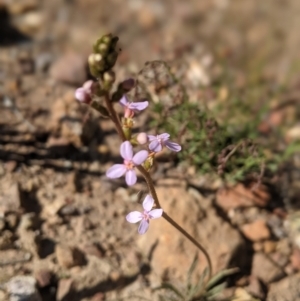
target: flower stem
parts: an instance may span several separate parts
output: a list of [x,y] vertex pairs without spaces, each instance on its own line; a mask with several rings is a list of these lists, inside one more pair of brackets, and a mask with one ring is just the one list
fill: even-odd
[[[202,245],[198,242],[187,232],[179,225],[163,210],[163,218],[168,222],[188,239],[203,253],[207,261],[209,270],[208,281],[212,275],[212,265],[210,257],[208,253]],[[105,98],[105,102],[109,113],[113,122],[114,122],[117,131],[122,141],[127,141],[118,117],[109,98],[109,94],[107,93],[104,98]],[[143,176],[147,184],[149,190],[155,202],[156,208],[162,208],[159,202],[155,188],[151,177],[149,173],[140,165],[136,167],[140,172]]]
[[111,100],[110,102],[108,91],[104,96],[104,97],[108,112],[109,112],[111,119],[114,123],[119,136],[123,142],[127,140],[123,131],[122,127],[120,123],[119,118],[114,109]]
[[180,232],[194,244],[204,255],[208,264],[208,281],[212,276],[212,265],[210,257],[208,253],[204,247],[198,242],[187,232],[180,226],[164,211],[163,210],[163,215],[162,213],[163,218],[167,221]]

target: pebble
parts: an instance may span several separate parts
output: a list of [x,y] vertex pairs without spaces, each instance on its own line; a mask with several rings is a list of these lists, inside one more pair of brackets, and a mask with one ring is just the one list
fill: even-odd
[[47,286],[51,284],[51,282],[52,276],[53,276],[51,271],[46,269],[40,269],[42,270],[37,270],[34,275],[37,282],[38,286],[42,288]]
[[270,195],[263,186],[261,186],[253,191],[251,187],[247,187],[242,184],[237,184],[236,186],[226,189],[220,189],[217,193],[216,197],[216,201],[217,205],[221,207],[225,211],[229,211],[230,209],[239,208],[250,207],[254,205],[261,207],[266,206],[270,200]]
[[269,254],[275,251],[276,249],[277,243],[274,241],[267,240],[269,241],[265,241],[263,244],[263,247],[264,253]]
[[87,79],[86,64],[86,59],[82,56],[73,52],[69,52],[61,56],[58,60],[54,62],[50,69],[50,74],[52,78],[58,81],[70,84],[75,85],[81,86]]
[[59,301],[66,300],[70,300],[70,293],[72,292],[74,281],[73,283],[73,279],[69,278],[70,279],[60,279],[58,283],[58,286],[56,296],[56,300]]
[[17,214],[16,214],[12,212],[13,213],[8,214],[5,218],[6,221],[8,226],[11,230],[14,230],[18,225],[19,218],[18,218]]
[[0,195],[0,213],[4,213],[10,211],[18,211],[18,210],[21,206],[20,189],[18,183],[15,183],[10,186],[8,183],[3,194]]
[[75,266],[84,264],[85,260],[83,253],[77,249],[61,244],[57,244],[55,248],[55,253],[58,263],[61,267],[68,268],[74,267]]
[[18,15],[30,10],[33,10],[37,8],[39,4],[39,0],[21,0],[23,1],[17,0],[12,0],[8,1],[4,1],[6,2],[9,13],[13,15]]
[[6,283],[6,288],[8,292],[10,295],[10,301],[42,301],[41,297],[36,289],[36,280],[31,276],[16,276],[12,278],[11,278],[7,284]]
[[251,275],[255,276],[266,284],[277,280],[283,277],[284,275],[284,271],[275,262],[271,260],[263,253],[255,253],[253,257]]
[[280,281],[271,284],[268,292],[267,299],[265,300],[270,301],[291,300],[299,300],[300,292],[300,285],[299,287],[300,279],[300,273],[299,273],[292,275],[285,278]]
[[266,224],[264,220],[257,220],[252,223],[246,224],[241,227],[241,230],[244,235],[250,240],[254,242],[270,238],[270,231]]
[[0,239],[0,250],[4,250],[11,247],[13,243],[13,234],[12,232],[8,230],[4,230],[1,234]]

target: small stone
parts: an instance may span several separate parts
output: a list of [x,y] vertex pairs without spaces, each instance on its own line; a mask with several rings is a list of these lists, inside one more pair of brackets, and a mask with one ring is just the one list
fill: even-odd
[[9,161],[5,163],[5,168],[7,172],[14,172],[16,170],[17,166],[17,162],[15,161]]
[[50,203],[50,202],[45,205],[43,209],[44,210],[46,215],[49,216],[54,216],[58,213],[61,208],[66,205],[66,197],[62,195],[59,195],[54,201]]
[[68,300],[72,300],[71,296],[70,296],[73,292],[73,279],[69,278],[70,279],[60,279],[58,283],[58,286],[56,295],[56,299],[57,301]]
[[300,139],[300,124],[298,124],[288,130],[286,134],[286,140],[289,142],[296,141]]
[[18,210],[21,206],[20,188],[18,184],[19,183],[13,183],[12,185],[6,184],[5,190],[1,190],[4,192],[0,196],[0,213],[5,213],[9,211],[18,211]]
[[104,293],[99,292],[101,293],[97,293],[92,297],[91,301],[101,301],[105,300],[105,296]]
[[50,73],[51,77],[58,81],[64,82],[69,84],[81,86],[85,82],[87,78],[86,65],[86,59],[82,56],[72,52],[69,52],[60,57],[50,68]]
[[286,300],[286,301],[295,300],[293,301],[299,300],[300,292],[300,285],[299,287],[300,279],[300,273],[299,273],[286,277],[280,281],[271,284],[268,293],[266,301],[277,301]]
[[294,249],[290,257],[290,261],[292,266],[294,270],[299,271],[300,271],[300,249],[298,248],[294,248]]
[[50,270],[42,269],[37,271],[36,271],[34,276],[37,282],[38,286],[42,288],[50,285],[51,283],[52,276],[52,272]]
[[277,243],[274,241],[267,240],[269,241],[265,241],[263,244],[263,247],[264,253],[269,254],[275,251],[276,249]]
[[68,216],[75,215],[77,213],[77,209],[75,205],[73,204],[68,204],[64,206],[59,210],[59,214],[64,216]]
[[270,200],[270,195],[264,186],[262,185],[254,189],[253,186],[247,187],[242,184],[237,184],[236,186],[226,189],[220,189],[217,193],[216,197],[216,201],[217,205],[221,207],[224,211],[228,211],[231,209],[239,208],[250,207],[254,205],[262,207],[266,206]]
[[83,246],[82,250],[85,254],[93,256],[100,258],[103,258],[105,252],[101,248],[94,244],[90,244],[92,245],[87,245]]
[[261,253],[255,253],[253,257],[252,268],[251,274],[255,276],[266,284],[277,280],[283,277],[285,273],[284,272],[276,263],[268,258],[265,254]]
[[36,282],[34,278],[30,276],[16,276],[12,278],[11,278],[7,284],[6,285],[7,290],[10,295],[10,301],[42,301],[41,297],[36,289]]
[[39,1],[37,0],[21,0],[23,1],[17,0],[14,0],[10,1],[5,1],[5,2],[7,5],[8,11],[13,15],[18,15],[30,10],[33,10],[37,8],[39,4]]
[[85,261],[83,253],[76,248],[73,248],[65,245],[59,244],[57,244],[55,248],[55,252],[58,263],[61,267],[68,268],[75,267],[73,266],[81,265],[85,263]]
[[15,23],[17,28],[23,33],[31,35],[40,29],[42,24],[43,20],[45,20],[45,14],[44,16],[41,12],[35,11],[31,11],[33,12],[28,12],[19,16],[16,20]]
[[253,249],[255,252],[259,252],[263,250],[263,244],[260,242],[254,242],[253,245]]
[[252,301],[252,297],[251,296],[244,288],[239,287],[235,289],[234,294],[230,299],[233,300],[239,301],[243,301],[247,300]]
[[5,230],[1,233],[0,238],[0,250],[4,250],[10,248],[12,246],[13,242],[13,234],[12,232],[8,230]]
[[43,72],[47,71],[51,64],[53,60],[53,54],[46,52],[38,54],[35,58],[35,67],[38,72]]
[[117,282],[120,278],[121,276],[120,272],[116,271],[112,271],[109,276],[109,277],[113,282]]
[[0,300],[9,300],[9,298],[6,292],[5,292],[1,290],[0,291]]
[[265,221],[263,220],[257,220],[252,223],[246,224],[241,227],[241,230],[246,237],[250,240],[256,242],[254,241],[258,241],[270,238],[270,233],[269,229],[266,225]]
[[271,253],[268,257],[275,262],[276,262],[277,266],[279,266],[283,268],[288,264],[290,256],[286,254],[284,254],[280,252],[276,251],[277,252]]
[[90,220],[87,216],[80,216],[74,221],[76,222],[74,226],[76,234],[78,235],[82,235],[88,230],[92,228],[93,226]]
[[13,213],[9,213],[11,214],[8,214],[5,218],[6,221],[8,226],[11,230],[15,230],[18,225],[19,218],[18,218],[17,214]]
[[262,286],[260,282],[256,276],[250,275],[249,279],[249,283],[247,287],[246,286],[247,293],[248,291],[251,295],[261,299],[263,299],[265,298],[265,294]]
[[[156,191],[160,200],[164,200],[164,209],[179,224],[206,248],[212,259],[212,265],[215,273],[225,268],[230,264],[242,266],[246,263],[246,257],[240,257],[234,256],[235,253],[245,249],[245,242],[239,232],[221,219],[212,205],[212,200],[204,197],[198,192],[188,193],[185,181],[170,179],[158,181],[156,187]],[[167,275],[180,278],[187,273],[188,267],[191,265],[192,257],[185,254],[195,254],[195,248],[189,241],[184,239],[174,228],[163,219],[152,220],[147,234],[139,237],[138,244],[141,250],[146,253],[151,252],[151,246],[156,245],[153,251],[151,266],[160,277],[164,277]],[[200,260],[197,269],[194,274],[196,278],[207,265],[205,259],[202,254],[199,254]]]

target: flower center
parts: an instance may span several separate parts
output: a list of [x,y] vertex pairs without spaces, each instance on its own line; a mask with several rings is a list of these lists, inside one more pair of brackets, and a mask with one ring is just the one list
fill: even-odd
[[148,212],[146,211],[144,211],[143,214],[143,219],[146,220],[150,220],[150,217]]
[[126,166],[127,170],[132,170],[134,167],[134,163],[130,160],[124,160],[124,165]]

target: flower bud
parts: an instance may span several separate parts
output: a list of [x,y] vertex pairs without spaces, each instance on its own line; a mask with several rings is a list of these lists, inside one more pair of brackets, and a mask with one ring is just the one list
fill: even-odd
[[102,35],[101,42],[102,42],[106,44],[110,44],[112,39],[112,34],[110,33],[108,34],[107,34],[103,36]]
[[131,78],[125,80],[120,84],[121,88],[125,91],[123,92],[128,92],[132,89],[134,88],[135,84],[135,80]]
[[123,132],[126,138],[126,140],[130,141],[131,139],[132,129],[128,127],[124,127],[123,125],[122,130],[123,128]]
[[102,43],[98,46],[98,50],[100,54],[105,55],[106,55],[109,49],[108,45],[103,43]]
[[147,143],[148,141],[148,137],[146,133],[142,132],[138,134],[136,138],[137,142],[141,145],[143,145]]
[[100,90],[99,85],[98,83],[93,81],[94,80],[89,80],[85,82],[81,88],[76,89],[75,94],[75,98],[79,101],[83,103],[90,104],[92,100],[92,96],[95,94],[98,95]]
[[106,84],[110,84],[114,83],[115,79],[116,79],[115,72],[111,70],[109,71],[108,71],[103,74],[103,78],[104,82],[108,83]]
[[86,92],[88,91],[82,87],[81,87],[77,89],[76,88],[75,94],[75,98],[79,101],[83,103],[90,104],[90,103],[92,100],[90,93]]
[[115,50],[117,43],[119,39],[116,35],[115,37],[112,38],[110,46],[111,50]]
[[118,52],[114,51],[114,52],[108,54],[107,59],[107,63],[110,69],[111,68],[114,66],[118,56]]

